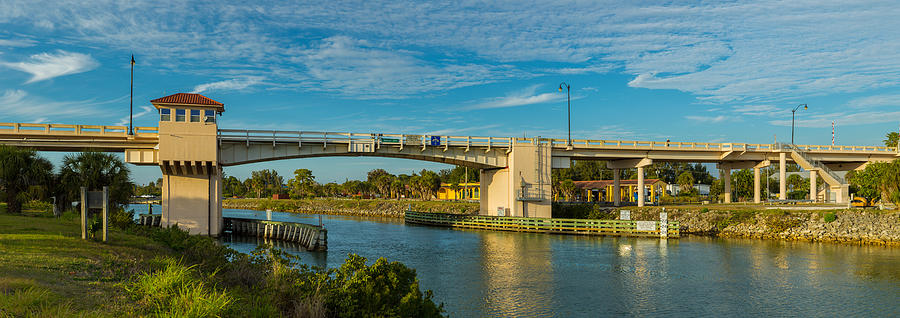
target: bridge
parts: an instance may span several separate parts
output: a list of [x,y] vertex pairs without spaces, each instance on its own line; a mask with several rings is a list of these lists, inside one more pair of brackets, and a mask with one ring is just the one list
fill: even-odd
[[[848,183],[843,177],[845,172],[863,168],[870,162],[890,161],[900,157],[895,147],[679,142],[605,140],[572,140],[545,138],[490,137],[265,130],[218,129],[217,118],[224,110],[224,105],[201,95],[179,93],[150,101],[159,111],[159,127],[135,127],[132,135],[125,126],[0,123],[0,144],[33,148],[40,151],[80,151],[89,150],[124,153],[126,163],[159,166],[163,175],[162,196],[162,225],[177,224],[195,234],[218,235],[223,227],[221,208],[223,167],[276,160],[336,156],[369,156],[412,159],[460,165],[481,169],[481,215],[495,215],[499,211],[509,216],[551,217],[551,169],[568,168],[573,160],[604,160],[614,172],[614,205],[620,205],[619,178],[621,169],[637,169],[638,189],[644,189],[644,168],[656,162],[717,163],[725,183],[725,203],[731,203],[731,169],[754,169],[754,202],[760,202],[760,169],[779,162],[779,199],[786,199],[786,162],[792,162],[811,172],[811,198],[817,198],[815,176],[820,175],[837,203],[848,202]],[[645,205],[644,191],[638,191],[638,206]]]

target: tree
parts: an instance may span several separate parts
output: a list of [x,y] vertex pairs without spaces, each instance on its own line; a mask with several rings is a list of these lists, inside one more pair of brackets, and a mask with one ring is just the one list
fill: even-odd
[[6,197],[4,198],[7,203],[7,211],[11,213],[21,213],[22,203],[27,200],[27,193],[28,189],[34,186],[41,186],[48,187],[52,178],[52,164],[47,160],[38,156],[34,150],[0,145],[0,185],[3,189]]
[[693,186],[695,182],[693,175],[690,171],[685,171],[680,175],[678,176],[676,181],[679,186],[681,192],[690,192],[693,190]]
[[297,198],[310,196],[314,195],[317,184],[311,170],[307,169],[296,169],[294,172],[295,177],[289,181],[289,186],[291,190],[291,195]]
[[900,134],[897,133],[899,132],[891,132],[887,134],[886,134],[885,138],[883,141],[886,147],[897,147],[898,145],[898,138],[900,138]]
[[233,176],[228,176],[225,178],[223,178],[223,196],[227,197],[244,196],[247,190],[243,183],[237,178]]
[[370,181],[377,190],[381,197],[389,197],[391,194],[391,186],[393,182],[395,177],[391,174],[384,174],[379,176],[372,182]]
[[745,201],[753,195],[753,174],[752,169],[742,169],[732,173],[732,192],[735,198],[741,201]]
[[573,201],[575,196],[576,191],[576,187],[572,179],[567,179],[562,181],[559,187],[559,191],[564,197],[566,201]]
[[268,169],[256,171],[251,172],[250,187],[256,194],[258,198],[271,196],[273,194],[279,194],[284,193],[283,184],[284,182],[282,177],[278,175],[277,171]]
[[803,188],[803,184],[808,184],[808,183],[805,178],[797,174],[793,174],[789,176],[788,175],[786,182],[786,186],[788,187],[789,191],[798,191],[802,189]]
[[59,178],[64,191],[62,195],[65,202],[75,201],[80,199],[80,188],[85,186],[88,191],[100,191],[104,186],[108,187],[110,204],[115,207],[121,207],[129,203],[133,193],[133,185],[130,179],[130,168],[118,157],[111,154],[96,152],[83,152],[76,155],[68,155],[64,157]]

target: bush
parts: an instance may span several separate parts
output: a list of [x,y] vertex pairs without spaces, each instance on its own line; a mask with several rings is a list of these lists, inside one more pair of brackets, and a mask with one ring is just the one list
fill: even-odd
[[704,207],[704,209],[703,207],[700,211],[700,213],[705,213],[709,212],[709,209]]
[[835,213],[831,212],[829,212],[824,214],[824,220],[826,223],[830,223],[836,220],[836,216]]

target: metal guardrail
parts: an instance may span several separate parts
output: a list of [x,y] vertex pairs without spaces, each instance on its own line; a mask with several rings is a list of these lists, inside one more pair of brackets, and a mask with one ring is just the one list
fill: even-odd
[[808,156],[806,152],[802,150],[795,145],[784,143],[781,144],[782,149],[792,151],[798,154],[802,158],[807,161],[811,165],[819,169],[826,173],[840,183],[844,184],[845,182],[842,177],[838,176],[834,171],[829,168],[823,163]]

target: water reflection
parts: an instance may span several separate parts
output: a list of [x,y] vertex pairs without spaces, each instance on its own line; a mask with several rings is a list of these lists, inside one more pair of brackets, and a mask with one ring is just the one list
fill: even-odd
[[[306,264],[333,267],[341,266],[348,253],[356,253],[373,260],[378,257],[401,262],[416,269],[422,288],[434,290],[437,301],[444,302],[449,315],[465,317],[548,316],[571,317],[627,316],[846,316],[899,317],[900,311],[900,248],[814,243],[692,237],[662,241],[658,239],[546,235],[454,229],[408,225],[397,219],[323,216],[323,221],[329,230],[329,252],[315,253],[283,245],[284,250],[300,256]],[[242,252],[250,252],[260,241],[256,238],[228,238],[224,243]],[[273,212],[273,218],[286,221],[318,222],[318,216]],[[264,212],[226,209],[226,216],[264,216]]]

